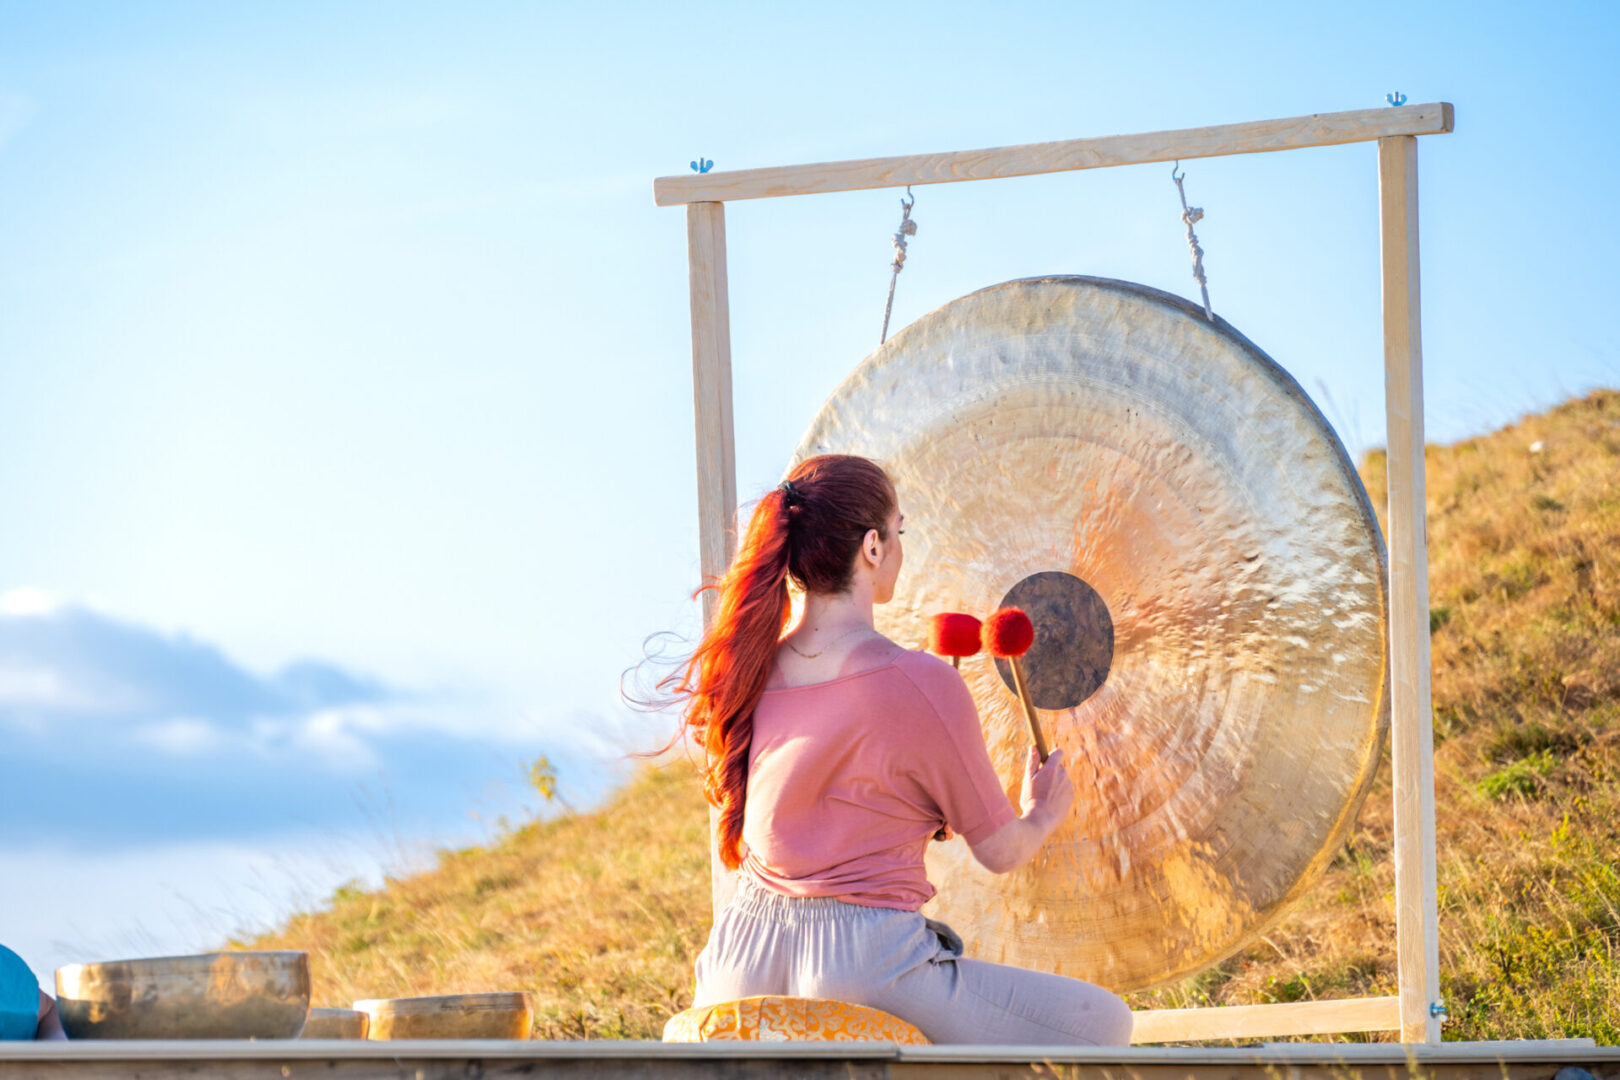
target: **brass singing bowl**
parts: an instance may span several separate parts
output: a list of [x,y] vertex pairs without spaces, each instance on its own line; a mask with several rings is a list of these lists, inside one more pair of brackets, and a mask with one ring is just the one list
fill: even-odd
[[354,1008],[369,1016],[368,1038],[375,1040],[408,1039],[480,1039],[525,1040],[530,1036],[534,1016],[531,995],[526,992],[496,992],[392,999],[369,999],[354,1002]]
[[68,965],[56,970],[57,1009],[70,1039],[280,1039],[297,1037],[305,1023],[310,997],[308,955],[300,951],[246,951]]
[[366,1013],[354,1009],[330,1008],[310,1008],[307,1020],[300,1036],[303,1039],[345,1039],[360,1040],[367,1038],[368,1018]]
[[[1078,793],[1073,809],[1031,864],[999,878],[978,867],[963,841],[928,845],[927,870],[940,893],[924,910],[964,935],[971,956],[1075,976],[1121,991],[1165,984],[1223,959],[1256,937],[1321,874],[1350,829],[1375,773],[1388,723],[1385,551],[1375,516],[1347,453],[1311,401],[1287,373],[1232,327],[1180,298],[1144,286],[1098,278],[1058,277],[1008,282],[953,301],[906,328],[866,359],[830,397],[794,456],[852,452],[882,461],[895,481],[908,529],[895,601],[877,608],[878,628],[898,642],[923,648],[930,614],[958,610],[983,617],[1009,603],[1030,612],[1038,637],[1022,663],[1047,741],[1063,749]],[[1016,801],[1029,738],[1007,666],[981,655],[961,663],[999,776]]]

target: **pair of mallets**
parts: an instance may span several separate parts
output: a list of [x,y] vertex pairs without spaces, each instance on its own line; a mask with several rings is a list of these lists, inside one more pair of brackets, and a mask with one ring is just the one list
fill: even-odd
[[1033,742],[1043,763],[1050,752],[1037,720],[1020,659],[1033,644],[1035,633],[1032,621],[1024,611],[1014,606],[998,610],[982,622],[974,616],[963,613],[941,613],[931,617],[928,649],[938,655],[950,657],[954,666],[959,669],[961,657],[974,655],[983,650],[1009,662],[1017,695],[1023,708]]

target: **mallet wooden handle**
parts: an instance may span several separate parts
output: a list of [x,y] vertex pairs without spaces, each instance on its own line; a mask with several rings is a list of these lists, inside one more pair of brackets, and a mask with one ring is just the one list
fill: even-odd
[[1019,656],[1008,657],[1012,672],[1016,691],[1027,720],[1032,739],[1042,763],[1047,760],[1049,753],[1048,746],[1043,736],[1027,686]]

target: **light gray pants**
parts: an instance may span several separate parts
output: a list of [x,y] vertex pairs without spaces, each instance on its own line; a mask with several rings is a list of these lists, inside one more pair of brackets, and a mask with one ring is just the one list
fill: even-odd
[[1132,1029],[1132,1014],[1120,997],[1077,979],[962,958],[962,940],[946,927],[915,912],[859,906],[828,898],[798,898],[779,895],[739,875],[737,893],[718,916],[696,965],[695,1008],[761,994],[830,999],[877,1008],[915,1025],[934,1043],[1037,1045],[1126,1045]]

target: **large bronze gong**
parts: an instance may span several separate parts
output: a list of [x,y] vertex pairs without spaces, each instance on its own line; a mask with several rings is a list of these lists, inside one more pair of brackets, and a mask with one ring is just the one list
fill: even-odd
[[[1123,992],[1176,980],[1226,957],[1253,939],[1316,879],[1344,839],[1371,782],[1388,725],[1383,539],[1362,486],[1339,440],[1292,378],[1242,335],[1181,298],[1139,285],[1084,276],[1013,281],[963,297],[918,320],[866,359],[830,398],[795,455],[859,453],[882,461],[893,475],[907,520],[905,563],[894,602],[877,610],[879,630],[921,648],[931,613],[962,610],[982,617],[1006,603],[1024,607],[1035,620],[1038,638],[1025,663],[1048,740],[1065,750],[1078,793],[1074,810],[1031,865],[999,878],[979,868],[962,840],[930,845],[929,875],[941,892],[926,911],[963,933],[971,956],[1067,974]],[[1028,739],[1008,674],[982,655],[962,662],[996,767],[1014,801]]]

